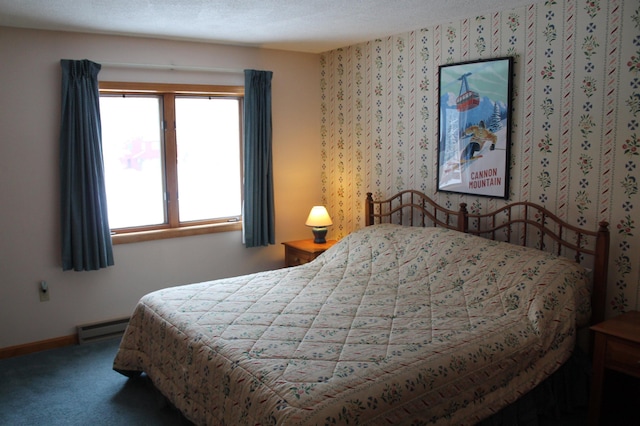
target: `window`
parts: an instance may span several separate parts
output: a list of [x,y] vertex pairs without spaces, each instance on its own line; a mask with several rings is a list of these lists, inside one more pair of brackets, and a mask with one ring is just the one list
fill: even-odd
[[241,141],[243,88],[232,86],[214,86],[100,82],[100,104],[103,141],[103,152],[109,219],[112,230],[114,243],[128,242],[213,232],[240,228],[242,198]]

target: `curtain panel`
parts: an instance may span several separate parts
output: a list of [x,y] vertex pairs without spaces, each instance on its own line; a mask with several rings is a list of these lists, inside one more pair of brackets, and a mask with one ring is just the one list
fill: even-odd
[[245,70],[244,123],[244,193],[243,224],[244,240],[246,248],[275,244],[275,223],[272,158],[272,120],[271,97],[271,82],[273,73],[269,71]]
[[97,76],[101,68],[99,64],[86,60],[61,60],[62,74],[62,97],[60,143],[62,262],[63,270],[87,271],[101,269],[114,264],[110,231],[108,219],[102,150],[98,81]]

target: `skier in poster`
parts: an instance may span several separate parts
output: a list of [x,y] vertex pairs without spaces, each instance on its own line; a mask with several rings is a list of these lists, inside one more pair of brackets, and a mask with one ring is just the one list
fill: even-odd
[[492,132],[486,129],[484,121],[481,120],[479,124],[470,126],[465,130],[465,135],[471,135],[471,138],[468,144],[461,153],[460,164],[464,164],[464,163],[481,157],[481,155],[476,156],[475,153],[481,151],[485,144],[489,141],[491,142],[490,150],[494,151],[497,140],[497,136]]

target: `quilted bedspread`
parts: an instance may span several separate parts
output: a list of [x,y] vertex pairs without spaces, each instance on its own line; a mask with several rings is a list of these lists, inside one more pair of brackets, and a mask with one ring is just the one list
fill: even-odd
[[311,263],[291,268],[164,289],[146,295],[139,301],[114,361],[114,369],[125,373],[144,371],[163,394],[194,423],[203,425],[456,424],[473,424],[508,405],[556,370],[569,356],[574,346],[576,326],[587,322],[590,311],[586,272],[572,261],[536,250],[497,242],[441,228],[419,228],[385,224],[363,228],[346,237]]

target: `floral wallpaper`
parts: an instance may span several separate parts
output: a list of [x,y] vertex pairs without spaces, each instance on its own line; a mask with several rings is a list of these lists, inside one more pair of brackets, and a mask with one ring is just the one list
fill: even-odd
[[[339,238],[364,225],[364,201],[367,191],[382,199],[404,189],[418,189],[453,209],[464,200],[472,211],[486,211],[515,200],[529,200],[543,205],[574,225],[595,229],[599,221],[608,220],[612,232],[607,303],[609,315],[640,308],[640,235],[638,182],[640,178],[640,5],[637,0],[549,0],[524,7],[447,23],[327,52],[321,56],[322,153],[322,180],[323,198],[334,220],[331,237]],[[514,81],[510,190],[509,200],[438,192],[436,183],[438,134],[438,66],[444,64],[506,56],[514,57]]]

